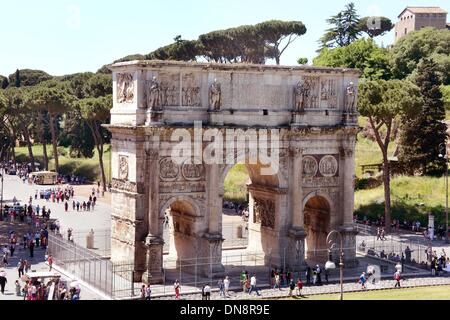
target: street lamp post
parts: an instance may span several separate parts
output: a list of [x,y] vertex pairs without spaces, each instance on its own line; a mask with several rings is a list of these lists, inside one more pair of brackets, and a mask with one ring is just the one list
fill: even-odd
[[445,157],[443,154],[439,154],[439,157],[445,159],[446,166],[445,169],[445,175],[446,195],[446,207],[445,212],[446,216],[445,233],[445,241],[448,245],[450,243],[448,233],[449,226],[448,221],[448,175],[448,166],[449,158],[446,145],[444,146],[445,150]]
[[334,234],[337,234],[339,237],[339,245],[340,243],[339,251],[340,261],[339,259],[340,275],[340,299],[342,302],[343,298],[343,269],[344,265],[343,260],[344,255],[343,248],[343,237],[341,233],[335,230],[332,230],[328,235],[326,241],[326,242],[329,246],[329,260],[325,265],[325,269],[335,269],[336,267],[334,262],[332,261],[331,252],[336,246],[336,243],[331,239]]

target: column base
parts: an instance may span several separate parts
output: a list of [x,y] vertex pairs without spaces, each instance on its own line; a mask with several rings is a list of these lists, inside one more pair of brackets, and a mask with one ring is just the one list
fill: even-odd
[[199,272],[204,275],[209,275],[213,278],[218,277],[222,277],[225,272],[225,268],[222,262],[222,244],[225,239],[222,236],[222,234],[216,233],[208,233],[203,236],[205,251],[204,249],[206,259],[209,263],[204,264]]
[[147,248],[147,270],[143,274],[141,278],[143,283],[150,284],[160,284],[164,282],[163,263],[163,251],[164,241],[161,237],[152,235],[149,234],[145,240],[145,244]]
[[356,258],[356,236],[358,232],[354,226],[349,224],[339,229],[343,237],[344,257],[344,268],[353,268],[358,266],[360,264]]
[[288,239],[287,237],[288,244],[287,251],[285,259],[286,263],[286,268],[292,271],[296,271],[301,269],[306,266],[305,253],[305,243],[306,233],[303,228],[293,228],[289,229],[288,234]]

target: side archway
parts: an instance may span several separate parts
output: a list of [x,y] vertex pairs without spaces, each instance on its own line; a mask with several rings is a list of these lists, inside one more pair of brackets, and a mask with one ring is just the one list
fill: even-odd
[[311,264],[322,263],[327,259],[328,251],[326,240],[327,236],[331,229],[331,215],[332,201],[327,195],[320,192],[313,192],[306,197],[303,204],[304,206],[304,225],[306,233],[307,234],[305,243],[306,247],[305,249],[306,257]]

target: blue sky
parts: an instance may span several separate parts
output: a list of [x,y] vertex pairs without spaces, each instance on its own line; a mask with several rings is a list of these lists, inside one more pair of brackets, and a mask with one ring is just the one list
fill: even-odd
[[[297,57],[308,57],[311,61],[318,46],[317,42],[327,27],[326,18],[340,11],[349,0],[320,1],[316,0],[236,0],[218,1],[194,0],[186,1],[164,0],[109,0],[21,0],[11,1],[1,0],[0,9],[0,74],[9,75],[19,68],[42,69],[53,75],[60,75],[85,71],[95,71],[103,65],[130,54],[150,52],[159,47],[171,43],[176,35],[182,35],[183,39],[196,39],[198,35],[214,30],[255,23],[271,19],[292,20],[301,20],[309,30],[287,50],[282,57],[282,64],[296,64]],[[385,15],[395,22],[397,16],[407,5],[440,6],[448,11],[448,1],[420,0],[364,0],[355,2],[360,15]],[[392,43],[394,37],[392,32],[376,41],[387,45]]]

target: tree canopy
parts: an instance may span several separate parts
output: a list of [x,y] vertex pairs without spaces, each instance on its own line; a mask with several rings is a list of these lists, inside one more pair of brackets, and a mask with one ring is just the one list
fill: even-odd
[[445,153],[444,145],[447,137],[446,132],[447,127],[445,123],[445,110],[440,87],[441,83],[438,74],[438,66],[432,59],[424,58],[418,65],[417,75],[413,80],[419,88],[424,101],[420,113],[415,117],[404,119],[402,129],[399,159],[408,172],[413,174],[418,171],[423,174],[432,175],[442,175],[445,171],[445,163],[439,156],[440,153]]
[[[10,85],[15,85],[17,88],[16,81],[16,80],[20,80],[20,86],[33,86],[45,81],[49,80],[53,78],[52,76],[45,72],[40,70],[22,69],[8,76]],[[16,79],[18,74],[20,75],[20,79]]]
[[363,78],[374,80],[380,79],[389,80],[391,77],[389,54],[388,50],[380,47],[371,39],[359,39],[347,46],[330,49],[326,48],[322,50],[318,56],[313,60],[313,64],[317,66],[340,67],[361,69]]
[[4,76],[0,75],[0,89],[6,89],[8,87],[9,83],[8,78]]
[[385,204],[385,225],[388,232],[390,228],[391,213],[390,186],[390,165],[388,157],[388,151],[389,145],[392,139],[393,127],[395,119],[400,117],[413,118],[419,113],[422,101],[420,96],[420,92],[418,87],[408,81],[394,80],[384,81],[386,80],[370,80],[361,82],[359,88],[358,110],[361,115],[367,117],[381,151],[383,158],[383,177]]
[[399,79],[403,79],[414,73],[421,59],[426,58],[431,58],[437,63],[438,73],[441,80],[444,84],[450,84],[450,30],[444,29],[439,30],[429,27],[416,31],[412,32],[404,36],[393,46],[391,51],[392,55],[392,70],[395,77]]
[[343,10],[326,20],[330,26],[319,41],[320,45],[319,51],[325,48],[331,48],[348,46],[359,38],[365,33],[371,38],[382,35],[391,30],[394,26],[390,19],[380,16],[365,17],[360,18],[356,11],[354,3],[347,4]]

